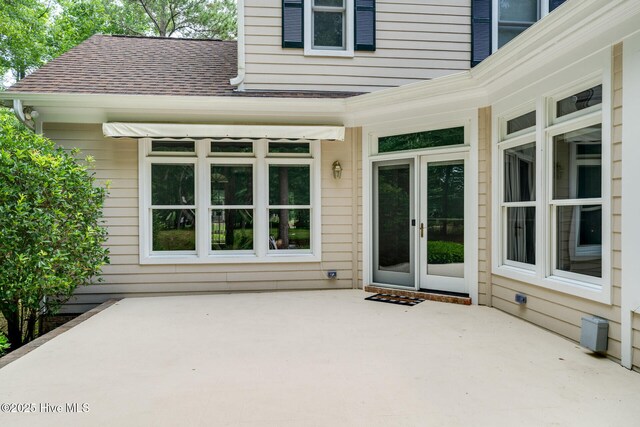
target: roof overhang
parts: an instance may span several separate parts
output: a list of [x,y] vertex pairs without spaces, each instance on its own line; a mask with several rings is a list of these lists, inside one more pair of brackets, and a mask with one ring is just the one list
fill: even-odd
[[103,123],[111,122],[172,123],[298,125],[343,125],[351,127],[376,125],[413,118],[476,108],[493,104],[512,93],[515,88],[522,88],[573,63],[608,48],[640,30],[640,0],[568,0],[561,8],[540,21],[470,71],[435,79],[343,99],[234,97],[193,97],[130,95],[47,94],[0,92],[0,100],[20,99],[24,105],[35,107],[46,122]]
[[103,132],[106,137],[160,138],[161,137],[186,138],[205,138],[209,137],[222,138],[286,139],[329,140],[344,141],[345,128],[341,126],[280,126],[258,125],[215,125],[148,123],[103,123]]

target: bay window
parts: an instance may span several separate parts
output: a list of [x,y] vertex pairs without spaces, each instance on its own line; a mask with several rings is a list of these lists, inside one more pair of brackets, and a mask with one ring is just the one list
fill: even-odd
[[143,139],[140,152],[141,184],[140,231],[141,263],[310,261],[319,259],[320,210],[318,205],[320,186],[319,171],[315,166],[319,161],[319,141],[285,140],[276,141],[229,139]]
[[[498,273],[543,286],[584,296],[580,288],[595,291],[611,288],[605,281],[608,277],[608,235],[611,227],[606,220],[610,203],[608,199],[609,173],[605,166],[610,148],[603,112],[603,85],[591,82],[565,90],[556,96],[543,97],[498,118],[498,151],[497,164],[499,175],[497,202]],[[594,299],[606,300],[607,296],[594,296]]]

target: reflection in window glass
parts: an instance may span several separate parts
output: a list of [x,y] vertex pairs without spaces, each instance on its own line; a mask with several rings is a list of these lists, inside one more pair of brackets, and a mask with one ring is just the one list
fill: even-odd
[[194,164],[151,164],[152,193],[152,205],[193,205],[195,200],[194,193],[195,189],[194,172]]
[[152,251],[194,251],[196,238],[195,215],[195,209],[152,209]]
[[253,205],[253,169],[252,165],[211,165],[211,204],[216,205]]
[[310,205],[310,167],[307,165],[269,165],[269,205]]
[[499,0],[499,19],[502,21],[509,21],[520,22],[535,23],[538,17],[538,0]]
[[277,153],[300,154],[310,154],[309,143],[307,142],[269,142],[269,153]]
[[253,153],[253,143],[249,141],[211,141],[211,153]]
[[506,259],[513,261],[535,265],[535,207],[507,207],[507,248]]
[[535,143],[531,143],[504,150],[504,198],[505,202],[516,202],[535,201],[536,173],[536,150]]
[[555,136],[553,140],[554,168],[553,172],[554,192],[554,199],[566,199],[597,198],[601,196],[601,160],[602,156],[601,125],[596,125]]
[[307,250],[311,248],[310,243],[311,222],[310,219],[310,209],[269,209],[269,250]]
[[195,152],[195,141],[152,141],[152,152],[188,152],[192,153]]
[[599,85],[580,92],[556,102],[556,116],[561,117],[602,103],[602,85]]
[[498,14],[498,47],[502,47],[537,21],[540,8],[538,0],[500,0]]
[[312,5],[313,43],[313,48],[322,48],[345,49],[345,7],[344,0],[314,0]]
[[507,135],[526,129],[536,126],[536,114],[535,110],[530,112],[507,121],[507,129],[506,131]]
[[464,277],[464,163],[456,161],[452,162],[441,162],[429,164],[427,171],[427,266],[427,272],[431,275],[454,277]]
[[253,209],[213,209],[211,213],[211,249],[215,251],[228,250],[253,250]]
[[464,127],[450,128],[407,134],[382,137],[378,139],[378,152],[381,153],[418,149],[430,148],[454,145],[460,145],[464,144]]
[[576,206],[557,206],[557,268],[564,271],[598,277],[602,277],[602,205],[578,205]]

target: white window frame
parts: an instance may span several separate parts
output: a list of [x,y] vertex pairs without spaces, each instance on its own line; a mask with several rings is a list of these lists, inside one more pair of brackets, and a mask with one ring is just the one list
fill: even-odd
[[327,7],[320,7],[314,6],[314,0],[304,0],[304,54],[308,56],[354,57],[354,0],[344,0],[344,17],[343,24],[344,48],[320,47],[314,47],[313,40],[313,14],[315,10],[322,11],[341,11],[343,8]]
[[[139,249],[139,264],[205,264],[228,263],[262,263],[321,262],[321,256],[321,142],[304,140],[310,144],[310,154],[293,154],[280,153],[268,154],[268,140],[253,140],[253,153],[212,153],[210,149],[212,139],[208,138],[195,140],[195,153],[151,153],[151,138],[140,138],[139,143]],[[187,163],[195,165],[196,251],[152,251],[151,210],[151,165],[156,163],[169,164]],[[212,251],[211,246],[211,197],[210,168],[212,164],[228,165],[239,164],[253,164],[254,251]],[[306,206],[310,211],[311,221],[310,250],[286,250],[270,251],[268,247],[268,193],[269,189],[268,164],[302,164],[310,166],[310,205]]]
[[[498,180],[499,185],[497,194],[495,196],[499,205],[498,210],[500,218],[500,226],[501,239],[495,242],[499,242],[500,264],[517,268],[522,270],[528,274],[535,271],[536,265],[538,262],[538,239],[536,238],[534,242],[536,257],[536,264],[529,264],[507,259],[508,236],[507,229],[507,212],[508,208],[526,207],[534,207],[536,210],[536,235],[538,227],[538,215],[539,211],[538,202],[540,195],[540,190],[538,185],[539,177],[539,162],[540,164],[538,149],[539,144],[536,140],[536,131],[538,120],[536,120],[536,126],[520,130],[507,135],[507,122],[524,114],[535,111],[537,115],[536,107],[534,103],[528,103],[499,118],[499,127],[500,131],[498,149],[498,167],[499,171]],[[523,146],[534,142],[536,149],[536,168],[535,172],[536,182],[535,201],[517,202],[506,202],[504,198],[505,188],[505,179],[504,158],[506,150]]]
[[[496,52],[499,49],[498,44],[499,14],[499,4],[500,0],[493,0],[492,5],[492,53]],[[549,14],[549,0],[537,0],[538,4],[538,17],[536,22],[544,17]]]
[[[516,88],[493,105],[493,122],[492,175],[498,177],[492,184],[493,199],[492,234],[494,242],[502,242],[492,247],[492,274],[610,305],[612,298],[611,270],[612,254],[611,241],[612,237],[611,198],[611,132],[612,99],[611,48],[606,48],[584,59],[545,77],[525,88]],[[556,245],[553,229],[555,227],[552,206],[558,204],[576,205],[574,198],[566,202],[551,199],[553,186],[551,170],[553,136],[592,125],[602,124],[602,197],[595,199],[579,199],[580,204],[600,204],[602,208],[602,278],[559,271],[555,267]],[[504,131],[505,121],[531,110],[535,104],[536,114],[535,137],[537,158],[536,175],[536,264],[533,270],[505,263],[503,241],[505,237],[501,207],[502,193],[504,189],[502,178],[503,169],[500,145],[505,139]],[[555,101],[602,83],[602,103],[562,117],[555,120]]]

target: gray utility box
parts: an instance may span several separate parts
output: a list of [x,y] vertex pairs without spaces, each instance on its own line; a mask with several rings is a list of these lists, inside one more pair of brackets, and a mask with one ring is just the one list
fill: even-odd
[[608,336],[608,320],[593,316],[588,317],[582,317],[582,321],[580,345],[595,352],[604,352],[607,350]]

